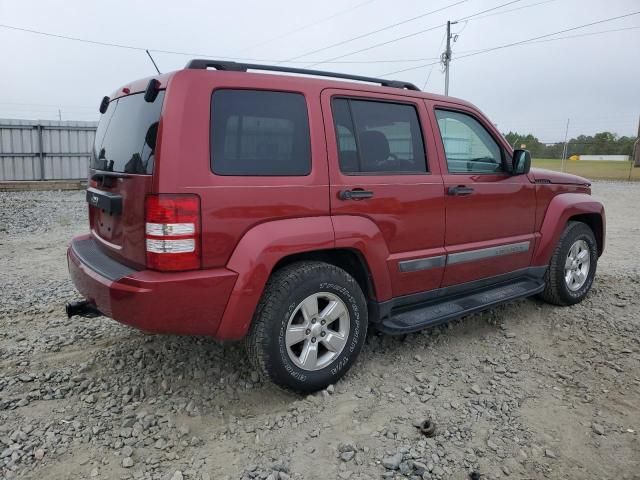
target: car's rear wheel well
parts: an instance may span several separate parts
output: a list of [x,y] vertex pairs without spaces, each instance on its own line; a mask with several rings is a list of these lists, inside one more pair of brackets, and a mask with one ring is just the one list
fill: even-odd
[[289,255],[279,260],[273,269],[272,274],[278,270],[292,263],[302,261],[319,261],[334,265],[348,272],[356,281],[359,285],[368,301],[376,298],[375,291],[370,272],[366,261],[359,252],[349,249],[332,249],[330,250],[321,250]]
[[588,213],[586,214],[576,215],[570,218],[569,217],[569,221],[575,221],[583,223],[587,225],[591,229],[595,236],[598,248],[598,256],[602,255],[603,249],[603,225],[602,218],[599,214],[595,213]]

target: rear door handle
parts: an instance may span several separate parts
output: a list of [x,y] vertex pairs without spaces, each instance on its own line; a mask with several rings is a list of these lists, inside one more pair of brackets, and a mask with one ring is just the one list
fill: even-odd
[[338,195],[339,199],[344,200],[359,200],[371,198],[374,196],[374,192],[366,190],[356,188],[351,190],[343,190],[339,191]]
[[466,196],[470,195],[474,192],[473,188],[462,185],[458,185],[460,186],[450,187],[448,188],[447,193],[448,195],[457,196]]

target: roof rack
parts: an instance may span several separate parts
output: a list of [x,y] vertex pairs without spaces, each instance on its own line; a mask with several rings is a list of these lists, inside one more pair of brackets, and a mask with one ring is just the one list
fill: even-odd
[[216,70],[227,71],[245,72],[248,70],[259,70],[301,74],[346,79],[374,83],[389,87],[396,88],[420,91],[418,87],[411,83],[407,82],[355,75],[307,69],[299,68],[295,68],[273,65],[253,64],[241,63],[230,61],[211,60],[201,59],[193,59],[187,63],[185,69],[202,69],[215,68]]

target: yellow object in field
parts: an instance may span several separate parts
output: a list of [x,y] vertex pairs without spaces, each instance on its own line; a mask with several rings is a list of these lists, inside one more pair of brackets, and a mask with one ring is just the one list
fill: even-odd
[[569,160],[573,160],[575,161],[579,160],[579,155],[573,155],[569,157]]

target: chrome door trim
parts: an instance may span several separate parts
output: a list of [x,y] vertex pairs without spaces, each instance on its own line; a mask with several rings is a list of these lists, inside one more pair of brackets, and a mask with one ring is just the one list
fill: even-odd
[[444,267],[446,263],[446,255],[439,255],[441,256],[428,257],[409,260],[402,261],[398,262],[398,266],[401,272],[405,273],[441,267]]
[[452,254],[406,260],[398,262],[398,267],[401,273],[407,273],[425,270],[474,261],[507,255],[526,252],[530,249],[531,243],[529,240],[520,242],[473,250],[470,250]]
[[530,248],[530,241],[520,242],[492,247],[466,251],[450,254],[447,257],[447,265],[451,265],[479,260],[518,253],[522,253],[528,251]]

